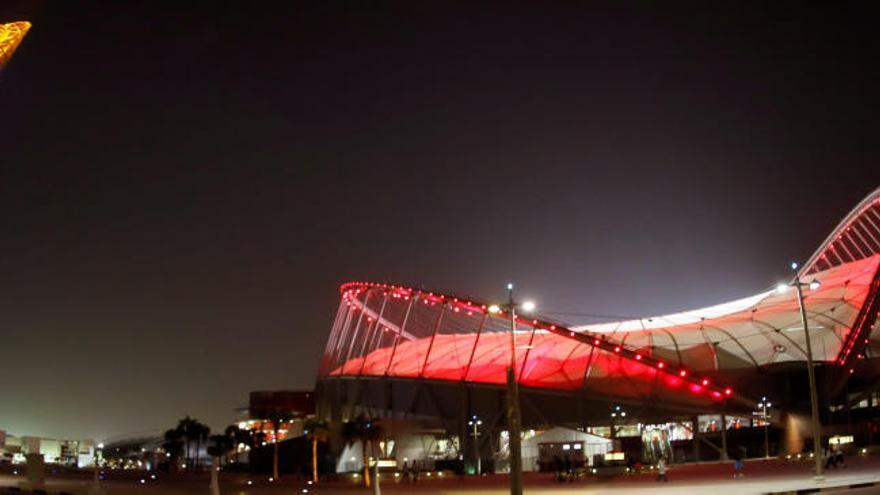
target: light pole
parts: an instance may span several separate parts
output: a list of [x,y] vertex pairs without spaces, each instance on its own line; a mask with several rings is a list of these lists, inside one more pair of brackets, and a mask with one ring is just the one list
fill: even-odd
[[[815,466],[815,472],[814,481],[819,482],[824,482],[823,467],[823,459],[821,426],[819,420],[817,389],[812,355],[811,340],[808,328],[808,322],[804,302],[803,287],[807,287],[811,290],[817,290],[820,286],[820,282],[815,279],[808,283],[801,282],[797,269],[798,263],[792,262],[790,267],[795,273],[794,280],[789,284],[795,287],[798,301],[803,328],[805,334],[807,367],[810,391],[811,408]],[[780,286],[778,290],[784,290],[786,286]]]
[[521,447],[521,415],[516,374],[516,312],[518,308],[525,312],[532,312],[535,308],[535,304],[529,300],[518,305],[513,299],[513,283],[507,283],[508,303],[502,307],[494,304],[488,308],[491,313],[499,313],[502,309],[509,311],[511,335],[510,342],[510,363],[507,369],[507,416],[509,436],[510,466],[511,485],[510,490],[511,495],[522,495],[523,491]]
[[475,414],[470,421],[469,419],[468,425],[472,427],[473,445],[473,452],[475,460],[475,474],[480,477],[481,474],[481,460],[480,456],[478,438],[479,434],[478,427],[482,425],[482,422]]
[[611,419],[610,436],[612,439],[616,437],[616,420],[619,416],[623,421],[626,417],[626,411],[622,410],[621,406],[617,405],[612,408]]
[[757,405],[762,408],[762,418],[764,422],[765,458],[768,459],[770,458],[769,451],[769,433],[768,429],[769,425],[769,421],[768,410],[772,405],[767,399],[766,397],[762,397],[761,402]]

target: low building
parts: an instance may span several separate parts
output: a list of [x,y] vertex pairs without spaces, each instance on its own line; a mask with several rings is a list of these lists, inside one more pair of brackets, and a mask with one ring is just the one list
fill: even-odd
[[0,462],[7,462],[16,464],[25,462],[25,456],[29,454],[42,454],[45,463],[82,468],[94,465],[95,457],[95,441],[90,439],[78,440],[69,440],[48,438],[32,436],[18,436],[10,435],[0,429]]
[[[303,427],[306,420],[315,415],[314,391],[254,391],[249,394],[248,419],[238,423],[238,428],[254,432],[261,431],[267,444],[276,441],[281,441],[302,436],[304,431]],[[284,418],[284,423],[277,426],[278,438],[275,438],[276,425],[272,421],[274,414]]]

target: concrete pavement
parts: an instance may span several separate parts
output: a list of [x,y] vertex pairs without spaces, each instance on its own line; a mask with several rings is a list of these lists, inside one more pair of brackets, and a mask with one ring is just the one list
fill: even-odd
[[[668,483],[658,483],[651,472],[602,480],[594,478],[567,483],[557,483],[548,474],[530,473],[525,476],[525,493],[534,495],[601,494],[677,494],[741,495],[776,493],[792,493],[819,488],[825,490],[859,484],[880,483],[880,456],[856,456],[848,459],[848,468],[829,471],[825,484],[818,485],[812,481],[812,464],[808,458],[800,461],[752,460],[745,462],[744,477],[734,479],[732,463],[719,463],[671,466]],[[340,480],[312,486],[288,476],[282,483],[270,483],[265,476],[225,475],[221,479],[221,494],[226,495],[289,495],[308,490],[308,495],[347,495],[370,494],[369,490],[355,484],[351,477],[345,476]],[[470,494],[501,495],[508,493],[506,474],[478,477],[438,476],[429,477],[423,476],[418,484],[393,483],[391,478],[381,485],[383,493],[392,495],[419,494],[465,495]],[[159,476],[142,484],[134,473],[111,474],[104,484],[107,495],[189,495],[209,493],[207,475],[174,477]],[[48,493],[66,492],[85,495],[90,482],[85,479],[50,478],[47,483]],[[14,486],[22,477],[0,476],[0,486]],[[870,487],[852,493],[875,493]]]

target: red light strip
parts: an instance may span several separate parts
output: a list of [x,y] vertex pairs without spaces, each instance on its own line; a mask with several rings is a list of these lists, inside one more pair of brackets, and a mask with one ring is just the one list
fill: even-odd
[[837,363],[842,366],[846,365],[852,353],[859,344],[862,353],[864,349],[869,343],[868,336],[873,329],[878,317],[880,317],[880,269],[879,267],[873,278],[868,294],[860,312],[857,316],[855,321],[836,359]]

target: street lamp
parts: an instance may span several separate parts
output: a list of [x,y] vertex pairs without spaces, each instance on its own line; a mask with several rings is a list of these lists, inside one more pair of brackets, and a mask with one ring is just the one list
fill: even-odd
[[479,449],[478,438],[479,434],[478,427],[482,425],[482,422],[475,414],[470,421],[469,419],[468,425],[472,427],[473,445],[474,457],[476,461],[475,468],[475,474],[479,476],[481,473],[481,461]]
[[772,407],[772,404],[768,401],[766,397],[762,397],[761,402],[758,403],[758,406],[762,408],[762,418],[764,422],[765,458],[770,459],[769,450],[769,430],[768,432],[769,422],[768,409]]
[[[804,303],[803,288],[807,287],[811,290],[818,290],[821,285],[819,281],[815,279],[808,283],[803,283],[797,271],[798,263],[792,262],[791,267],[795,274],[794,279],[789,285],[794,286],[796,291],[803,328],[805,335],[806,347],[807,367],[810,391],[813,440],[814,438],[815,482],[824,482],[823,467],[823,459],[821,427],[819,420],[817,390],[810,337],[806,312]],[[778,289],[782,288],[781,284]]]
[[622,410],[621,406],[617,405],[612,408],[611,416],[610,437],[612,439],[616,437],[616,419],[621,417],[621,421],[625,419],[627,414],[625,410]]
[[507,418],[509,435],[510,467],[511,484],[510,491],[511,495],[522,495],[523,491],[521,444],[521,415],[518,392],[518,383],[516,377],[516,315],[517,309],[527,313],[533,311],[537,305],[531,301],[526,301],[521,304],[516,303],[513,297],[513,283],[507,283],[508,303],[502,306],[493,305],[488,308],[490,313],[497,314],[503,310],[509,311],[511,335],[510,342],[510,363],[507,369],[507,386],[508,390],[507,405]]

